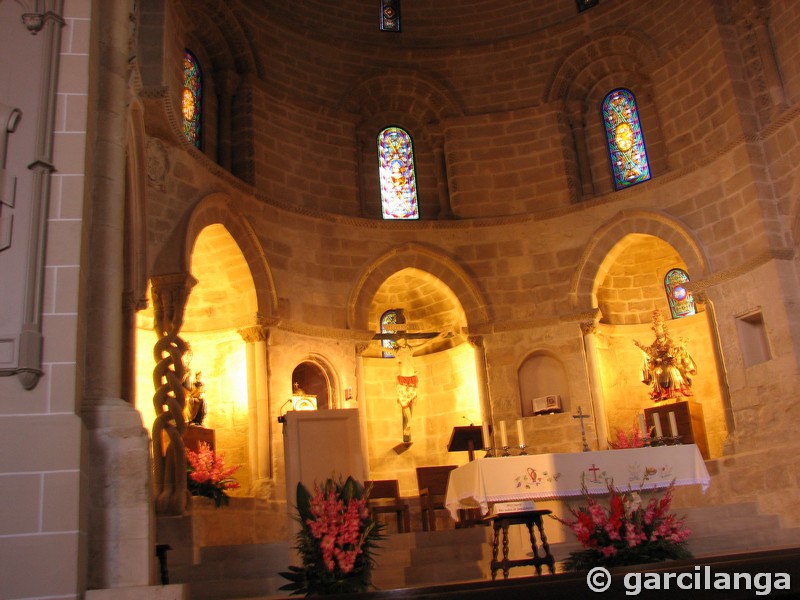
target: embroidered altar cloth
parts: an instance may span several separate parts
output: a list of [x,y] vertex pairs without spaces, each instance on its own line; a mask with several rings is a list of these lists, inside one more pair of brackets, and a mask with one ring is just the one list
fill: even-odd
[[589,452],[546,454],[500,457],[480,458],[459,467],[450,473],[445,502],[447,510],[456,519],[458,509],[480,507],[482,514],[487,514],[494,503],[562,499],[582,495],[582,480],[590,494],[608,493],[608,483],[613,482],[615,488],[622,490],[654,489],[667,487],[674,481],[676,486],[699,484],[705,492],[709,484],[710,477],[698,448],[693,444]]

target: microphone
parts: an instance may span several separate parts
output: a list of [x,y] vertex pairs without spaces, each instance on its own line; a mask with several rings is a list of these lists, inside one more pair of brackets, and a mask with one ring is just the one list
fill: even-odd
[[462,415],[462,419],[463,419],[468,421],[470,426],[474,426],[473,422],[468,418],[467,417]]

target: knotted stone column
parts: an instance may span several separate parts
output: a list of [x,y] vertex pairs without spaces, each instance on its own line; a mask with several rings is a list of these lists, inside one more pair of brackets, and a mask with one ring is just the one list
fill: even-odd
[[[183,411],[185,404],[185,390],[182,383],[186,370],[183,357],[188,350],[188,343],[178,335],[183,323],[185,307],[190,291],[198,281],[188,273],[152,277],[152,290],[155,316],[154,327],[159,338],[154,347],[154,359],[156,363],[153,373],[155,391],[153,399],[156,416],[152,429],[152,438],[156,503],[156,512],[162,514],[184,514],[186,507],[187,491],[185,445],[182,438],[186,425]],[[164,435],[168,440],[168,445],[164,448]]]

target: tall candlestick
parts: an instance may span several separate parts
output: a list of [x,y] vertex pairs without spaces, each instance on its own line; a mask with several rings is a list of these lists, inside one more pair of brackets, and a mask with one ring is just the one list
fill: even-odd
[[661,426],[660,417],[658,413],[653,413],[653,419],[655,428],[656,438],[662,438],[663,436]]
[[644,415],[642,413],[638,413],[638,425],[640,433],[643,437],[648,437],[647,434]]
[[518,419],[517,422],[518,444],[521,447],[525,445],[524,434],[523,424],[521,419]]
[[674,412],[670,411],[668,414],[671,436],[673,437],[677,437],[678,433],[675,414]]
[[502,448],[507,448],[508,446],[506,427],[505,421],[500,421],[501,444]]
[[492,447],[491,440],[489,434],[489,430],[488,425],[485,421],[482,425],[482,431],[483,443],[484,449],[488,449]]

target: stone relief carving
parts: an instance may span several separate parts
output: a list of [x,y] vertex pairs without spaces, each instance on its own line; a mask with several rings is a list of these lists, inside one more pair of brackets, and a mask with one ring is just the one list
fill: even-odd
[[160,140],[154,139],[148,139],[146,147],[147,175],[148,183],[152,186],[164,192],[166,177],[168,170],[168,160],[166,147]]

